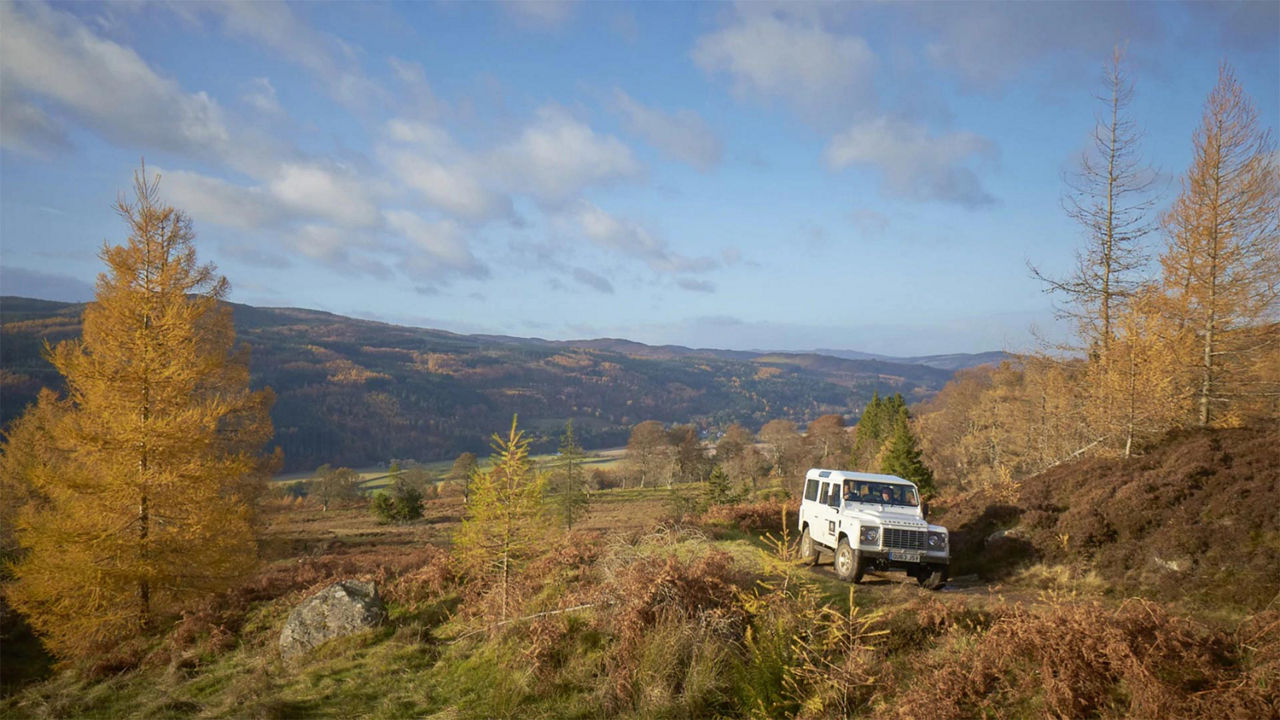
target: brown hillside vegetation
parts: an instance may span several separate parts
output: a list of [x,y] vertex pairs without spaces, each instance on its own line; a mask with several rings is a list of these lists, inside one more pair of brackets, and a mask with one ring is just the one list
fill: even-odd
[[[0,700],[0,716],[47,718],[114,717],[450,717],[465,718],[724,717],[801,718],[1036,717],[1272,717],[1280,707],[1273,680],[1280,665],[1280,615],[1269,610],[1237,622],[1201,621],[1149,601],[1067,600],[1029,604],[970,594],[928,594],[908,584],[889,588],[833,586],[775,553],[782,547],[749,539],[713,539],[724,527],[656,525],[653,519],[604,534],[578,532],[555,541],[513,578],[511,622],[500,622],[492,586],[470,582],[444,544],[460,510],[458,498],[431,500],[421,521],[397,527],[378,525],[363,508],[332,508],[284,503],[272,506],[264,550],[273,559],[240,587],[191,605],[164,633],[132,643],[84,670],[68,669]],[[377,580],[390,613],[384,628],[331,643],[292,664],[279,657],[276,640],[285,617],[301,599],[338,578]]]
[[1256,611],[1275,603],[1280,591],[1280,432],[1273,426],[1250,428],[1181,431],[1170,434],[1143,456],[1130,459],[1086,459],[1053,468],[1023,481],[1012,496],[1001,500],[982,490],[954,500],[940,522],[952,526],[958,571],[976,571],[989,577],[1003,577],[1023,562],[1035,560],[1095,570],[1120,590],[1216,606],[1233,606]]
[[[1027,608],[1017,605],[1001,607],[985,634],[952,631],[940,639],[937,651],[926,655],[924,667],[891,706],[892,717],[953,719],[977,717],[1134,718],[1180,718],[1203,717],[1249,718],[1276,717],[1280,702],[1270,685],[1279,669],[1280,615],[1264,612],[1241,625],[1234,635],[1214,630],[1188,618],[1175,616],[1155,602],[1133,599],[1114,609],[1098,602],[1067,603]],[[1254,647],[1246,668],[1240,668],[1241,650]]]

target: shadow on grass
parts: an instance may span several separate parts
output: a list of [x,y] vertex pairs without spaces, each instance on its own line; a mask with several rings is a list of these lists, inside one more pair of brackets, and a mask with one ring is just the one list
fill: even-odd
[[0,597],[0,698],[7,697],[27,684],[45,679],[51,674],[54,660],[22,615],[10,607]]
[[949,528],[952,551],[951,575],[977,574],[984,579],[993,580],[1005,578],[1024,565],[1037,559],[1038,555],[1032,543],[1010,532],[1017,524],[1023,513],[1023,509],[1010,504],[992,502],[976,512],[950,512],[947,517],[957,516],[963,522]]

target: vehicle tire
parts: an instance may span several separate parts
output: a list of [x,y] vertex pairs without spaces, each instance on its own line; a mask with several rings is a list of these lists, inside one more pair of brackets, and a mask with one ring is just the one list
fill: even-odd
[[948,565],[928,565],[920,568],[917,575],[918,582],[923,587],[929,590],[940,590],[945,584],[948,578]]
[[860,554],[851,547],[847,538],[841,538],[835,553],[835,571],[838,578],[843,581],[857,583],[861,581],[864,573],[864,565]]
[[805,525],[801,539],[799,552],[802,563],[811,566],[817,563],[819,556],[819,550],[811,535],[809,525]]

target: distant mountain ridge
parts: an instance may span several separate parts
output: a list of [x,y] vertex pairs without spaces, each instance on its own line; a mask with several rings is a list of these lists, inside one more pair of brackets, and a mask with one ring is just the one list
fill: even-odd
[[[272,416],[288,469],[308,469],[325,462],[357,466],[398,458],[445,459],[464,451],[487,452],[487,438],[517,414],[542,447],[552,447],[566,420],[573,419],[579,439],[589,448],[623,444],[633,424],[646,420],[694,424],[706,429],[740,422],[756,430],[766,421],[783,417],[803,424],[823,414],[838,413],[854,420],[873,393],[901,393],[913,403],[938,391],[955,372],[947,364],[970,366],[979,356],[956,355],[921,358],[943,366],[883,357],[841,357],[835,354],[738,351],[651,345],[610,338],[564,341],[457,333],[356,319],[316,310],[232,305],[239,340],[250,344],[252,384],[273,387],[278,397]],[[0,423],[15,418],[43,386],[61,388],[61,379],[41,356],[42,345],[78,336],[83,305],[0,296]]]
[[1013,354],[1003,351],[990,351],[979,353],[962,353],[904,357],[888,356],[851,350],[817,349],[813,353],[848,359],[872,359],[904,364],[918,364],[945,370],[955,371],[990,364],[996,364],[1013,358]]

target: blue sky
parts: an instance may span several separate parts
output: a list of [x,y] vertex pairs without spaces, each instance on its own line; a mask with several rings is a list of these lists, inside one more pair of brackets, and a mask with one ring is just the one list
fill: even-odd
[[1144,129],[1143,153],[1164,179],[1161,206],[1171,201],[1191,155],[1191,137],[1222,60],[1231,63],[1267,127],[1280,125],[1280,3],[534,3],[424,2],[405,4],[0,3],[0,293],[72,300],[89,298],[102,242],[121,242],[124,228],[110,208],[141,158],[162,175],[161,196],[194,217],[200,257],[215,262],[232,283],[231,300],[259,305],[307,307],[401,324],[559,339],[607,336],[708,347],[779,349],[844,348],[899,355],[1031,348],[1034,331],[1053,338],[1065,332],[1026,263],[1058,275],[1068,272],[1082,232],[1061,211],[1062,173],[1073,169],[1093,127],[1102,67],[1117,43],[1125,45],[1136,96],[1129,113]]

